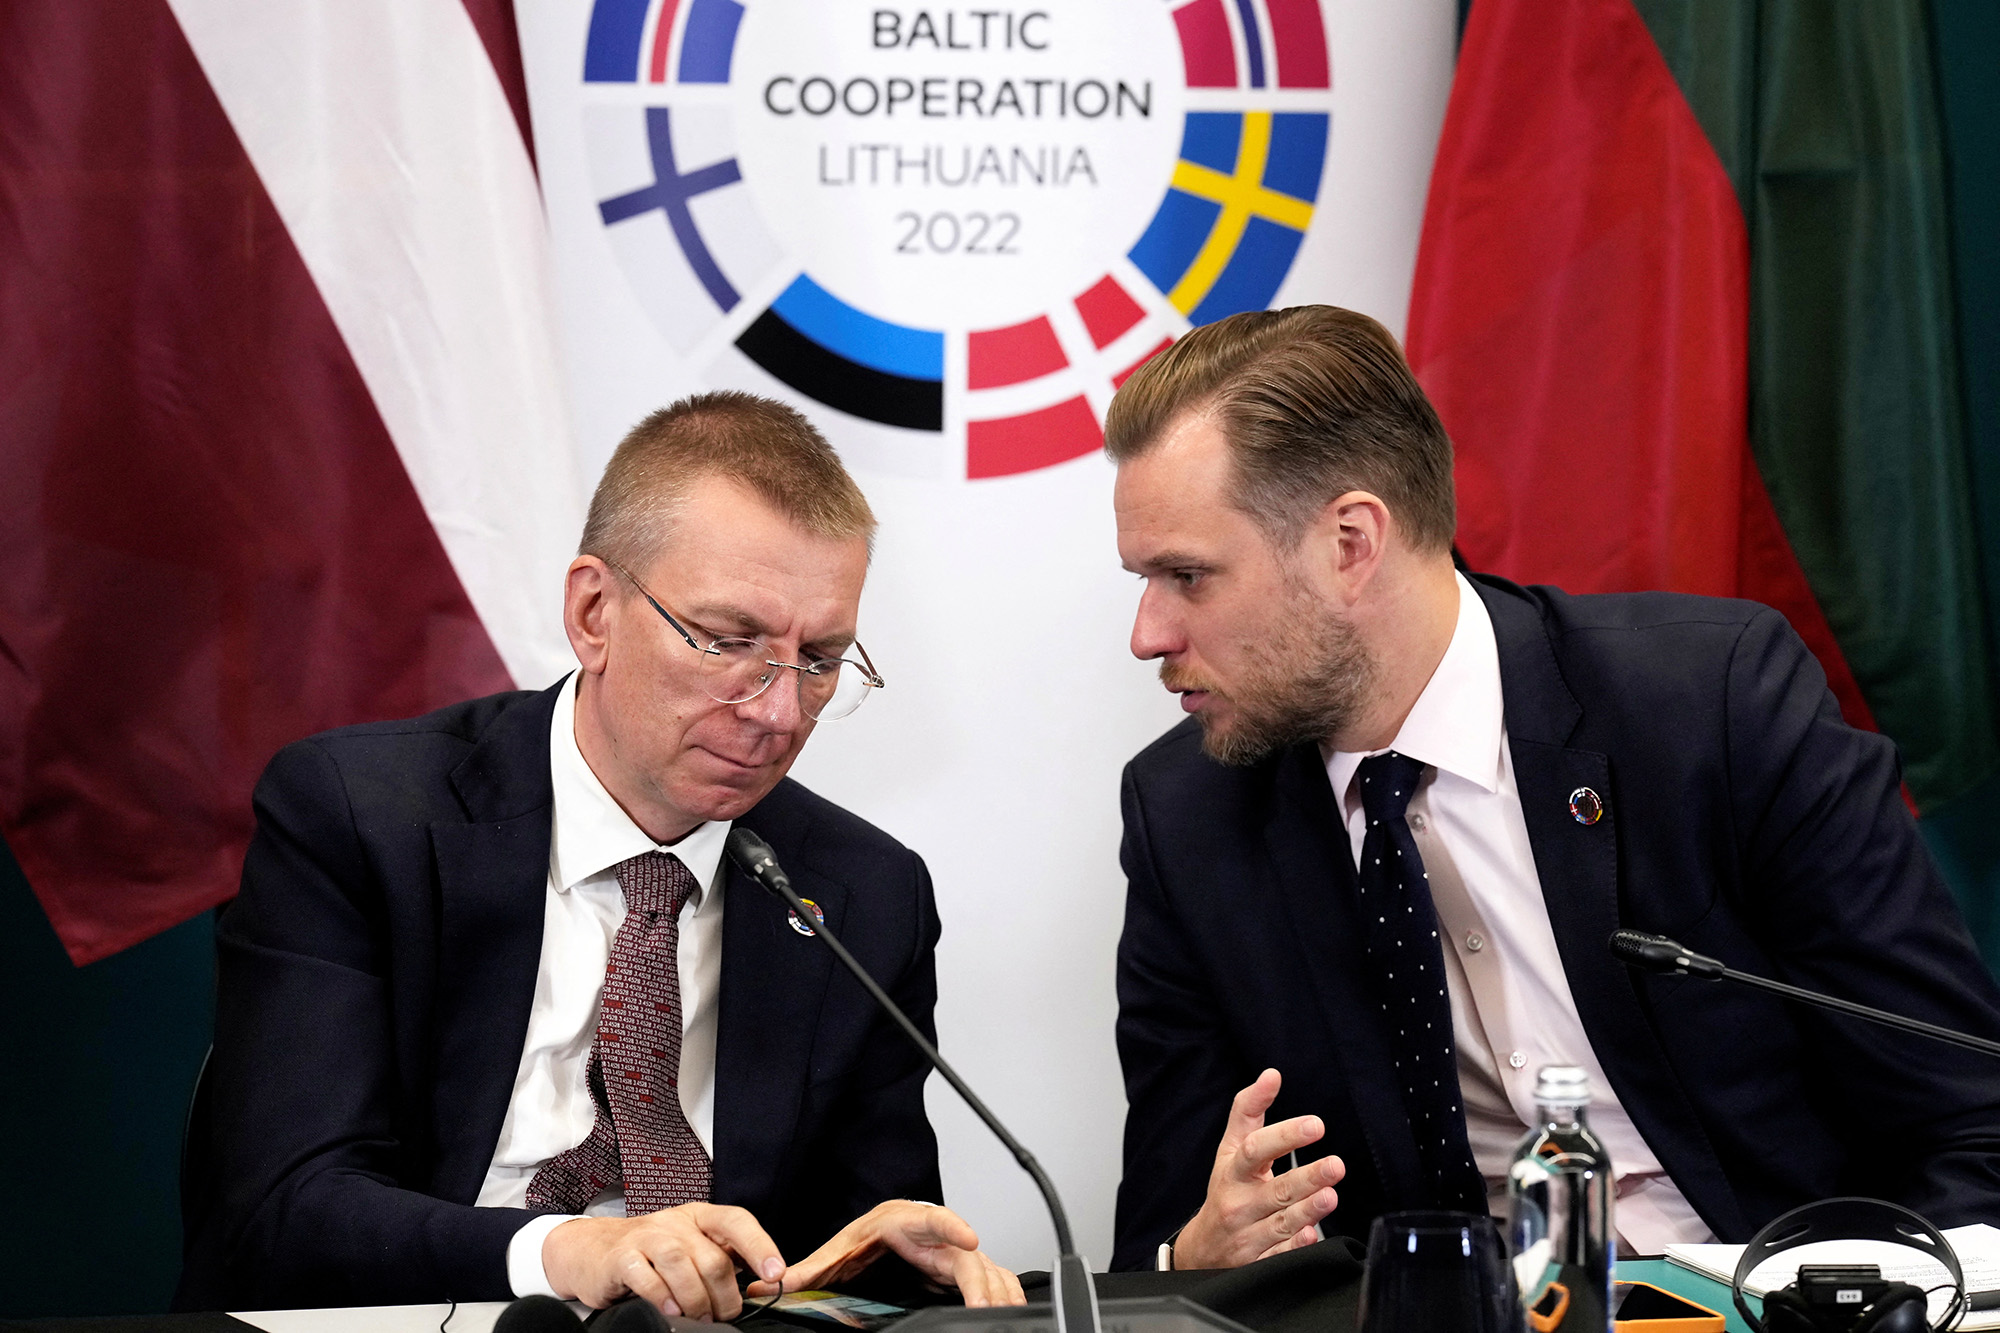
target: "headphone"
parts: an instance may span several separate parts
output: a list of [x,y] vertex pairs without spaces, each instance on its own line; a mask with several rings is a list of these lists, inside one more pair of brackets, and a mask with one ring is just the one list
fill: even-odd
[[[1885,1201],[1858,1197],[1842,1197],[1803,1205],[1774,1218],[1747,1244],[1732,1277],[1731,1290],[1736,1309],[1755,1333],[1922,1333],[1953,1328],[1967,1307],[1962,1267],[1949,1242],[1930,1222],[1911,1210]],[[1742,1288],[1752,1272],[1773,1255],[1810,1243],[1837,1239],[1879,1241],[1928,1251],[1949,1273],[1955,1295],[1937,1325],[1929,1324],[1925,1290],[1908,1283],[1881,1280],[1880,1275],[1812,1275],[1812,1265],[1802,1266],[1800,1279],[1765,1296],[1762,1321],[1752,1313]]]

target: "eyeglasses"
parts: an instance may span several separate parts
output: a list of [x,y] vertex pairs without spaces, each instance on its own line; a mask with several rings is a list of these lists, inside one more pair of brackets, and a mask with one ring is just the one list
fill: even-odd
[[757,638],[729,636],[712,637],[706,646],[660,603],[630,571],[608,559],[604,563],[628,580],[688,645],[702,655],[698,671],[705,691],[716,702],[733,705],[747,702],[761,695],[784,670],[795,673],[801,710],[817,721],[834,721],[854,713],[884,681],[858,640],[853,646],[862,661],[836,657],[795,664],[773,659],[769,645]]

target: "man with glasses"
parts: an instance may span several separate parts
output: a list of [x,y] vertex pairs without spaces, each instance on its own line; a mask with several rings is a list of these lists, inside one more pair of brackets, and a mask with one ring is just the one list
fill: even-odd
[[[819,432],[789,407],[741,394],[715,392],[655,412],[631,432],[606,466],[564,592],[564,622],[581,668],[550,689],[474,700],[413,721],[348,728],[289,746],[261,781],[241,895],[221,919],[216,1047],[190,1133],[183,1308],[381,1304],[550,1294],[600,1306],[634,1294],[672,1314],[729,1319],[740,1313],[739,1267],[753,1297],[851,1279],[887,1253],[976,1304],[1019,1302],[1019,1283],[980,1253],[971,1227],[939,1205],[937,1149],[922,1103],[928,1066],[810,934],[823,919],[927,1031],[934,1005],[937,920],[927,871],[914,852],[784,777],[816,725],[849,716],[886,683],[854,636],[875,519]],[[770,842],[818,919],[801,922],[725,861],[724,838],[739,820]]]

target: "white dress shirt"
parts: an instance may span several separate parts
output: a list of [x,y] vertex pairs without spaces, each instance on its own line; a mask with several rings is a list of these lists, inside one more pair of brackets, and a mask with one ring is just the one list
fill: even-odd
[[[1539,1068],[1555,1063],[1586,1069],[1594,1092],[1587,1119],[1611,1157],[1618,1188],[1615,1226],[1628,1253],[1659,1254],[1669,1243],[1706,1242],[1713,1236],[1668,1176],[1617,1099],[1584,1030],[1561,960],[1538,878],[1508,746],[1497,644],[1489,615],[1472,584],[1458,575],[1459,609],[1453,639],[1390,748],[1430,766],[1408,810],[1408,820],[1431,882],[1445,948],[1456,1048],[1470,1145],[1495,1207],[1504,1206],[1505,1169],[1534,1115],[1533,1090]],[[1365,753],[1331,752],[1325,766],[1345,817],[1357,866],[1367,823],[1354,776]]]
[[[627,911],[614,867],[632,857],[658,850],[672,853],[689,869],[698,887],[680,914],[678,968],[683,1025],[678,1084],[682,1110],[705,1150],[713,1152],[714,1073],[724,896],[721,890],[721,863],[729,822],[705,822],[671,846],[657,845],[612,798],[582,756],[573,731],[578,674],[573,672],[556,700],[550,731],[553,822],[541,952],[526,1039],[495,1152],[476,1202],[478,1206],[524,1207],[530,1181],[545,1162],[586,1139],[598,1113],[586,1083],[610,947]],[[515,1295],[554,1294],[541,1264],[542,1241],[570,1216],[555,1213],[526,1224],[509,1242],[508,1271]],[[623,1190],[607,1190],[585,1209],[589,1216],[624,1216]]]

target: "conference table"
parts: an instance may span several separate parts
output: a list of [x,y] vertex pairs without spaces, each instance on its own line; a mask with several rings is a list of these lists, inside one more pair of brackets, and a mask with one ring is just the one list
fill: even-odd
[[[236,1312],[226,1315],[184,1315],[137,1318],[0,1321],[0,1330],[36,1330],[40,1333],[233,1333],[254,1329],[269,1333],[437,1333],[489,1333],[506,1305],[503,1301],[382,1307]],[[1726,1315],[1728,1333],[1750,1333],[1730,1302],[1727,1286],[1661,1259],[1623,1259],[1618,1266],[1619,1279],[1650,1282]],[[1119,1274],[1099,1277],[1102,1294],[1108,1297],[1177,1291],[1202,1280],[1200,1274]],[[1251,1326],[1259,1333],[1298,1333],[1280,1320]],[[1351,1322],[1353,1304],[1340,1305]]]
[[[233,1317],[266,1333],[435,1333],[442,1327],[445,1333],[489,1333],[502,1311],[506,1310],[506,1302],[472,1302],[453,1307],[442,1304],[368,1308],[277,1311],[237,1313]],[[591,1312],[579,1304],[572,1304],[579,1314],[586,1316]]]

